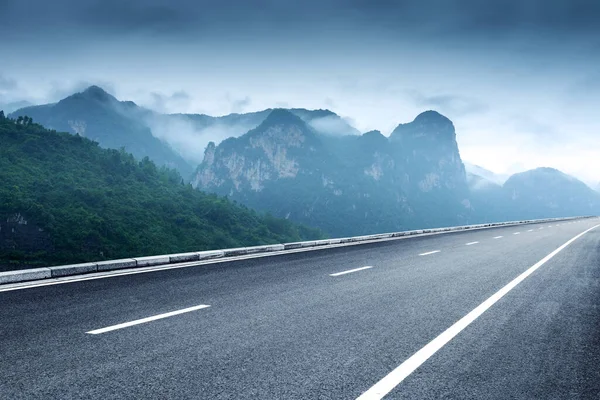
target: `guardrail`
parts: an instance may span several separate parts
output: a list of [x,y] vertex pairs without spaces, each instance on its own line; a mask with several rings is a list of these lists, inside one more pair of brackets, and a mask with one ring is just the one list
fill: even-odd
[[313,248],[322,246],[352,243],[366,243],[391,238],[462,231],[494,227],[536,223],[540,223],[589,218],[593,217],[572,217],[568,218],[558,218],[502,222],[441,228],[425,229],[351,237],[258,246],[173,254],[169,255],[150,256],[68,265],[39,268],[4,272],[0,272],[0,285],[46,279],[116,270],[156,266],[201,261],[234,257],[244,255],[257,254],[305,248]]

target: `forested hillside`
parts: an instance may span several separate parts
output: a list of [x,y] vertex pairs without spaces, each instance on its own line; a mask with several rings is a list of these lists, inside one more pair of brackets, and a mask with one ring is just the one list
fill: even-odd
[[138,159],[148,157],[159,166],[167,166],[178,171],[188,180],[189,176],[193,171],[192,165],[187,162],[166,142],[154,136],[149,127],[145,125],[144,120],[152,111],[137,106],[134,102],[120,101],[97,86],[91,86],[85,90],[67,97],[56,103],[23,108],[12,113],[9,117],[16,118],[26,116],[31,117],[37,122],[48,128],[80,135],[99,143],[101,147],[106,148],[118,149],[122,147]]
[[177,171],[157,166],[147,158],[139,161],[123,150],[101,149],[97,143],[77,135],[52,131],[32,122],[30,118],[8,119],[0,112],[0,270],[15,269],[25,266],[69,263],[107,259],[302,240],[322,237],[320,231],[296,225],[284,220],[259,214],[224,198],[199,192],[183,182]]

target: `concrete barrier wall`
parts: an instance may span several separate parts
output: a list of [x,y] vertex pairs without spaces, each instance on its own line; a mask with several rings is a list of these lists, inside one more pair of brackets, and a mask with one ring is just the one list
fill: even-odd
[[218,258],[231,257],[254,254],[264,254],[272,252],[316,247],[330,245],[340,245],[350,243],[364,243],[392,238],[429,234],[436,234],[448,232],[469,230],[534,223],[543,223],[588,218],[593,217],[574,217],[570,218],[556,218],[548,219],[515,221],[461,226],[387,233],[352,237],[269,245],[227,249],[142,257],[78,264],[4,272],[0,272],[0,285],[76,275],[132,268],[139,268],[182,263],[196,262]]

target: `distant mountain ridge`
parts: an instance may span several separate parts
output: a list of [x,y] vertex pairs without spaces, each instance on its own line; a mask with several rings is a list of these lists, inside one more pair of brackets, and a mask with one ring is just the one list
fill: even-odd
[[207,148],[204,159],[193,180],[193,184],[200,189],[225,195],[246,205],[313,226],[320,227],[331,235],[349,235],[407,229],[412,227],[467,222],[470,211],[465,173],[456,144],[454,127],[450,121],[435,112],[422,113],[412,123],[400,125],[388,139],[375,130],[360,136],[330,136],[319,133],[291,111],[279,109],[273,111],[259,126],[240,137],[227,139],[217,146],[212,142]]
[[27,116],[32,117],[34,121],[50,129],[78,134],[97,142],[103,147],[116,149],[123,148],[131,153],[138,159],[148,157],[158,164],[177,169],[184,176],[189,175],[194,168],[187,162],[165,142],[155,137],[150,130],[142,121],[149,111],[139,107],[134,102],[122,102],[99,87],[91,86],[85,90],[67,97],[56,103],[23,108],[12,113],[9,117]]
[[512,175],[503,186],[504,191],[508,194],[513,205],[518,205],[518,207],[512,207],[515,211],[515,217],[528,216],[528,218],[561,217],[569,216],[574,213],[578,215],[595,215],[600,214],[600,194],[594,191],[584,183],[573,177],[553,168],[539,168]]
[[10,116],[26,115],[51,128],[79,134],[98,141],[102,147],[130,150],[137,158],[149,157],[158,164],[175,168],[198,189],[225,195],[250,207],[322,229],[332,235],[341,236],[407,229],[513,219],[528,219],[534,216],[563,216],[599,214],[597,193],[574,178],[552,169],[541,169],[506,177],[462,161],[457,143],[455,127],[450,119],[432,110],[421,113],[411,122],[398,125],[388,138],[376,130],[361,134],[344,119],[330,110],[274,109],[215,117],[202,114],[160,114],[129,101],[120,101],[100,88],[93,86],[56,103],[20,109]]
[[[140,106],[130,101],[120,101],[98,86],[91,86],[81,92],[69,96],[56,103],[20,108],[11,113],[7,112],[10,117],[28,116],[48,128],[82,135],[96,141],[104,148],[124,148],[138,158],[148,157],[160,165],[164,165],[177,169],[187,180],[202,159],[203,152],[209,141],[220,141],[232,137],[237,137],[258,126],[274,110],[270,109],[242,114],[233,114],[217,117],[201,114],[161,114]],[[301,118],[317,131],[326,135],[359,135],[360,133],[346,121],[330,110],[310,110],[294,108],[289,110]]]
[[449,119],[434,111],[425,111],[408,124],[400,124],[388,138],[375,130],[359,136],[330,136],[321,134],[289,110],[274,110],[258,127],[239,137],[225,140],[220,145],[210,144],[192,182],[199,189],[224,195],[251,207],[320,228],[334,236],[342,236],[438,226],[540,217],[600,214],[600,196],[575,179],[552,169],[540,169],[513,176],[501,185],[466,170],[459,153],[454,125]]
[[509,175],[497,174],[478,165],[472,164],[464,161],[464,163],[467,173],[471,174],[476,175],[487,180],[496,184],[500,185],[504,184],[509,177]]

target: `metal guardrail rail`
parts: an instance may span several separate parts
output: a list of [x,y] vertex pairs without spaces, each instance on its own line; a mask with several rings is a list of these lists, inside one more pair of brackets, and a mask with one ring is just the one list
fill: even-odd
[[309,249],[329,245],[359,244],[394,238],[399,238],[429,234],[434,234],[506,226],[536,223],[543,223],[588,218],[593,217],[570,217],[568,218],[558,218],[502,222],[451,227],[415,230],[351,237],[258,246],[163,255],[141,257],[67,265],[3,272],[0,272],[0,285],[47,279],[58,278],[69,276],[116,270],[138,268],[204,261],[214,259],[232,258],[243,255],[258,254],[264,254],[304,248]]

